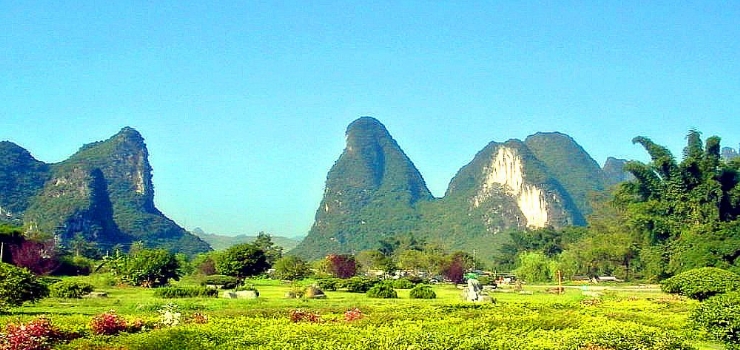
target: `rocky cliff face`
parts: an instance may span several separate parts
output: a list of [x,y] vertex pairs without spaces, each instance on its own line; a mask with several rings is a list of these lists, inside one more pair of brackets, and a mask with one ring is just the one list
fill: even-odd
[[50,167],[46,164],[35,159],[28,151],[9,141],[1,141],[0,146],[0,222],[9,222],[18,225],[22,222],[22,214],[29,206],[31,198],[39,192],[50,175]]
[[[564,186],[558,181],[548,163],[542,161],[523,141],[513,140],[502,143],[492,142],[476,155],[470,163],[462,168],[452,180],[444,197],[435,200],[427,189],[420,174],[386,130],[376,119],[362,118],[349,125],[347,132],[347,146],[328,174],[324,197],[317,212],[315,223],[305,240],[291,253],[311,259],[319,258],[329,253],[350,253],[377,247],[380,240],[392,235],[411,233],[428,241],[438,242],[451,249],[474,249],[490,256],[507,238],[506,230],[553,226],[582,225],[586,221]],[[534,144],[550,147],[549,134],[543,140],[531,139]],[[566,136],[565,142],[557,139],[555,143],[564,143],[573,148],[582,149]],[[556,150],[542,150],[542,155],[551,156]],[[590,165],[597,164],[588,157]],[[600,169],[596,166],[596,172],[601,176]],[[560,140],[562,134],[553,135]],[[559,173],[565,173],[570,169],[564,169]]]
[[[472,208],[487,207],[491,218],[499,215],[498,226],[488,225],[487,230],[494,233],[509,228],[539,228],[548,226],[559,227],[582,224],[584,219],[573,203],[567,191],[550,175],[546,166],[534,156],[524,143],[518,140],[510,140],[502,144],[493,142],[476,155],[472,162],[462,168],[450,184],[446,197],[466,197]],[[499,203],[513,203],[514,207],[499,204]],[[492,211],[495,207],[500,210]]]
[[381,123],[375,119],[368,117],[363,117],[350,124],[346,132],[346,147],[327,175],[324,196],[316,213],[315,222],[306,238],[292,252],[306,257],[315,258],[323,257],[327,252],[350,253],[370,248],[383,236],[406,232],[416,224],[418,217],[414,206],[420,201],[427,201],[433,198],[418,170]]
[[606,161],[604,165],[603,170],[605,178],[605,183],[607,187],[615,185],[622,182],[634,180],[634,176],[630,173],[624,170],[624,167],[628,160],[620,159],[609,157]]
[[[161,213],[154,205],[154,193],[147,149],[142,136],[133,128],[125,128],[108,140],[85,145],[69,159],[56,164],[48,165],[49,171],[41,186],[36,191],[36,195],[28,198],[29,205],[23,212],[23,221],[31,229],[56,235],[64,242],[77,235],[96,242],[104,249],[120,244],[125,245],[140,240],[150,247],[161,247],[172,251],[193,254],[211,249],[206,243],[187,232]],[[0,173],[9,173],[6,167],[0,167]]]

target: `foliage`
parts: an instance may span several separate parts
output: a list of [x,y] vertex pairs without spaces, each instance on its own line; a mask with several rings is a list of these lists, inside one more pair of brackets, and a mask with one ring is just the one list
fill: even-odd
[[162,249],[142,249],[128,255],[118,255],[106,259],[112,270],[125,282],[132,285],[148,287],[157,287],[167,285],[170,279],[179,280],[180,274],[179,263],[174,254]]
[[734,292],[712,296],[698,306],[691,314],[690,319],[694,324],[707,330],[712,337],[726,344],[728,348],[735,349],[740,348],[740,292],[734,291]]
[[357,264],[353,256],[349,255],[344,255],[330,254],[325,258],[326,266],[328,273],[335,277],[340,278],[349,278],[356,275],[357,271]]
[[282,257],[283,249],[282,247],[278,246],[273,243],[272,236],[263,232],[259,232],[257,237],[252,244],[264,252],[268,266],[272,266]]
[[236,277],[223,275],[212,275],[207,277],[201,281],[201,285],[205,286],[206,285],[211,285],[222,286],[223,289],[231,289],[235,288],[239,281]]
[[40,275],[44,275],[49,274],[58,268],[60,265],[57,248],[53,240],[37,241],[29,240],[25,240],[19,245],[14,245],[10,247],[13,263],[18,266],[26,268],[35,274]]
[[294,323],[303,322],[318,323],[322,322],[321,316],[317,313],[312,312],[300,309],[296,309],[294,310],[290,310],[289,315],[290,321]]
[[299,280],[305,278],[311,273],[310,266],[302,259],[296,256],[286,256],[277,260],[273,266],[275,270],[274,274],[276,278],[286,280]]
[[414,283],[407,278],[400,278],[392,281],[392,284],[393,288],[400,289],[412,289],[415,285],[415,283]]
[[220,274],[232,276],[242,279],[246,277],[254,276],[265,272],[269,267],[265,253],[255,245],[249,243],[245,243],[234,246],[219,254],[216,263],[216,269]]
[[167,298],[189,298],[212,297],[218,297],[218,290],[210,288],[204,287],[164,287],[162,288],[157,288],[154,293],[154,297]]
[[466,265],[464,256],[460,254],[454,254],[447,258],[444,264],[441,269],[442,269],[441,274],[447,279],[457,284],[464,282],[464,274],[466,270]]
[[98,315],[94,316],[90,322],[90,328],[93,334],[100,335],[115,335],[119,333],[127,331],[127,321],[121,316],[117,315],[115,311],[112,310]]
[[678,274],[661,282],[661,289],[667,293],[673,293],[687,296],[687,297],[701,301],[705,300],[715,295],[740,290],[740,275],[734,273],[726,270],[712,267],[707,267],[689,270]]
[[518,266],[515,272],[518,278],[528,282],[544,282],[551,281],[552,277],[550,274],[550,261],[545,254],[537,252],[524,252],[519,255],[519,259]]
[[53,284],[49,287],[50,295],[51,297],[62,298],[80,298],[84,295],[88,294],[94,290],[94,286],[88,283],[83,282],[74,280],[64,280]]
[[173,327],[179,325],[181,321],[182,314],[179,309],[178,305],[172,303],[168,303],[158,310],[160,315],[160,320],[159,324],[165,327]]
[[363,318],[365,316],[359,308],[354,308],[349,310],[345,311],[344,315],[344,319],[346,322],[350,322],[358,320]]
[[347,289],[348,292],[357,293],[364,293],[370,290],[376,284],[380,283],[380,280],[376,279],[356,276],[351,278],[347,279],[342,282],[342,286]]
[[414,287],[410,292],[409,296],[413,299],[434,299],[437,297],[435,292],[431,287],[427,285],[419,284]]
[[35,276],[26,269],[21,268],[5,263],[0,263],[0,313],[10,307],[19,306],[28,301],[34,302],[44,297],[48,294],[48,288],[37,280]]
[[377,283],[367,291],[367,296],[371,298],[381,298],[385,299],[394,298],[398,298],[398,293],[394,290],[392,285],[388,283]]
[[317,279],[315,282],[317,286],[321,289],[325,291],[335,291],[339,288],[340,288],[344,285],[345,285],[343,280],[336,278],[323,278],[321,279]]
[[629,162],[624,168],[634,175],[635,180],[621,185],[617,200],[628,213],[629,225],[639,232],[646,245],[667,251],[665,255],[648,254],[651,277],[661,277],[704,266],[728,267],[735,265],[740,249],[736,220],[740,214],[740,162],[724,162],[720,156],[720,138],[715,136],[707,138],[704,146],[698,131],[690,130],[687,136],[687,144],[680,162],[664,147],[656,144],[646,137],[636,137],[632,142],[641,144],[651,156],[651,163]]
[[51,349],[56,342],[71,339],[74,335],[66,334],[53,325],[49,319],[44,317],[40,317],[32,320],[24,324],[18,324],[10,323],[6,325],[3,333],[0,333],[0,350],[40,350]]

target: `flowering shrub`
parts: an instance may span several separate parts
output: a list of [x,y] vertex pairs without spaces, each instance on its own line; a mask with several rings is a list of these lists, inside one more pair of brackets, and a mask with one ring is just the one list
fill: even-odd
[[294,323],[303,321],[313,323],[318,323],[322,321],[319,314],[299,309],[290,311],[290,320]]
[[64,334],[50,323],[49,319],[44,318],[38,318],[25,324],[6,324],[4,333],[0,333],[0,350],[36,350],[51,349],[54,342],[65,339]]
[[93,333],[97,335],[114,335],[127,330],[127,325],[126,320],[122,317],[118,315],[112,310],[96,316],[91,320],[90,327]]
[[180,322],[182,314],[179,312],[179,308],[177,304],[171,303],[167,303],[163,308],[159,310],[160,316],[160,324],[165,327],[172,327],[177,326]]
[[359,308],[355,308],[345,312],[344,315],[345,321],[350,322],[361,319],[365,316],[364,315]]
[[199,324],[204,324],[208,323],[208,319],[207,315],[200,313],[196,312],[191,315],[188,319],[188,323]]

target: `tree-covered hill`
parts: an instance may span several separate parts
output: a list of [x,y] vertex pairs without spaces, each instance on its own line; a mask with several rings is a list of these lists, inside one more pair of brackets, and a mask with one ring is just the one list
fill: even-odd
[[[154,204],[154,191],[151,179],[151,167],[148,161],[148,152],[143,138],[136,130],[126,127],[110,139],[85,145],[67,160],[54,164],[45,164],[31,161],[26,157],[15,157],[26,162],[24,167],[12,167],[0,162],[0,178],[27,179],[28,187],[15,186],[18,190],[6,192],[15,195],[7,199],[3,191],[3,201],[12,201],[16,208],[23,208],[18,212],[28,230],[48,235],[56,235],[63,243],[79,235],[107,250],[117,245],[125,247],[134,241],[142,241],[147,247],[156,247],[189,254],[210,250],[206,243],[186,231],[159,211]],[[16,154],[24,154],[16,150]]]

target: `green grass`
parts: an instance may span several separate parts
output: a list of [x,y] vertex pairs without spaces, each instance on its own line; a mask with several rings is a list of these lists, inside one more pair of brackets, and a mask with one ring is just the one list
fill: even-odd
[[[598,298],[584,296],[580,288],[567,288],[562,295],[546,293],[547,287],[526,286],[524,290],[532,294],[520,294],[514,291],[491,293],[496,303],[470,303],[461,301],[461,290],[451,285],[434,285],[437,299],[427,300],[409,299],[409,290],[397,290],[399,299],[372,299],[365,295],[341,291],[326,291],[327,299],[319,300],[286,299],[285,294],[294,286],[271,280],[256,280],[252,282],[261,293],[257,300],[203,298],[161,299],[153,296],[153,290],[133,287],[111,286],[108,282],[96,284],[98,291],[107,291],[108,299],[45,299],[37,303],[13,309],[10,314],[0,315],[0,325],[29,320],[44,314],[62,329],[79,331],[84,337],[58,347],[64,349],[381,349],[580,349],[590,345],[598,345],[602,349],[672,349],[677,348],[722,349],[703,337],[701,333],[687,326],[687,317],[697,302],[677,298],[657,292],[626,290],[606,291]],[[110,337],[93,336],[88,329],[91,317],[113,309],[128,320],[142,319],[154,325],[159,319],[159,310],[169,303],[176,304],[183,315],[183,321],[196,312],[208,316],[207,324],[187,324]],[[298,309],[319,314],[322,322],[291,322],[289,312]],[[362,319],[350,322],[344,321],[344,312],[358,307],[364,315]],[[193,285],[191,281],[180,281],[179,286]],[[98,276],[89,279],[106,280]]]

